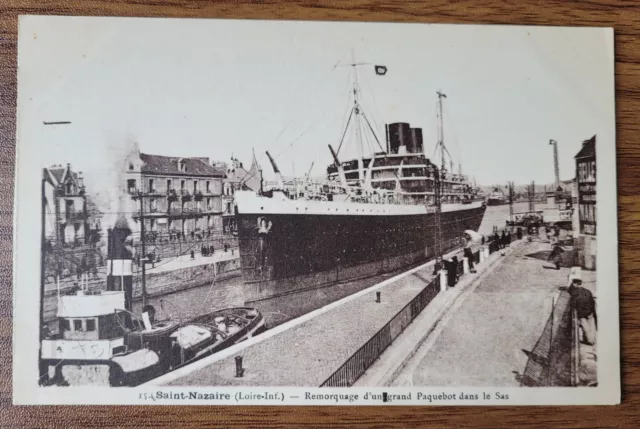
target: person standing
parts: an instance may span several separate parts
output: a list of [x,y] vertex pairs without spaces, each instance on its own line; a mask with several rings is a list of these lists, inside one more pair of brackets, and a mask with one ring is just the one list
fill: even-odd
[[572,274],[569,278],[569,286],[568,291],[571,297],[571,308],[576,310],[576,313],[582,333],[581,342],[588,345],[594,345],[596,341],[597,325],[597,317],[595,300],[591,291],[581,286],[583,282],[578,274]]
[[467,259],[470,273],[475,273],[476,271],[474,267],[474,258],[473,253],[471,249],[468,244],[466,245],[464,249],[464,255]]

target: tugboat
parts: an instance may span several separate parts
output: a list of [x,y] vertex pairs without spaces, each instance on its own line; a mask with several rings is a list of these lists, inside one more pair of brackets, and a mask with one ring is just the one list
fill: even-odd
[[41,345],[41,368],[47,369],[40,379],[42,385],[90,385],[133,386],[138,385],[251,337],[265,329],[265,322],[260,312],[252,308],[232,308],[214,311],[185,321],[164,320],[156,321],[154,306],[146,305],[140,318],[132,312],[132,255],[127,242],[131,232],[125,224],[117,224],[108,234],[107,286],[105,291],[88,292],[83,286],[67,295],[58,295],[58,334],[44,333]]

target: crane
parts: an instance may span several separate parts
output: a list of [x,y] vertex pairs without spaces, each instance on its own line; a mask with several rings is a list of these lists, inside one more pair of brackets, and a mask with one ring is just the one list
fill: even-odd
[[280,189],[284,191],[284,181],[283,177],[274,160],[267,150],[266,154],[271,163],[278,182],[278,187],[279,185]]

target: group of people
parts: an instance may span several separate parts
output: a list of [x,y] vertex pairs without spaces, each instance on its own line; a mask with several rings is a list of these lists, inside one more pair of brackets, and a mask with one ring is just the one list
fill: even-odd
[[207,246],[203,245],[201,248],[201,255],[205,257],[208,256],[213,256],[215,251],[215,249],[213,245]]
[[503,249],[509,246],[511,242],[511,233],[509,230],[507,233],[504,229],[499,237],[497,230],[494,234],[494,241],[498,246],[499,249]]
[[434,270],[433,274],[436,275],[439,271],[443,269],[446,271],[447,285],[449,287],[454,287],[457,283],[461,275],[460,264],[457,256],[453,256],[453,257],[445,260],[438,258],[434,266]]

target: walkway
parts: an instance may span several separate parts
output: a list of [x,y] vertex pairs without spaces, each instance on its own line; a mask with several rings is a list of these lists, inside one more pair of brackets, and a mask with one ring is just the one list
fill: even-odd
[[[517,246],[500,265],[455,305],[442,321],[441,326],[420,347],[395,379],[393,386],[519,386],[519,376],[527,363],[527,358],[522,349],[531,350],[541,334],[551,308],[553,296],[559,287],[566,287],[570,268],[562,268],[556,272],[546,260],[550,247],[548,243],[532,242]],[[595,291],[595,272],[582,271],[583,285]]]

